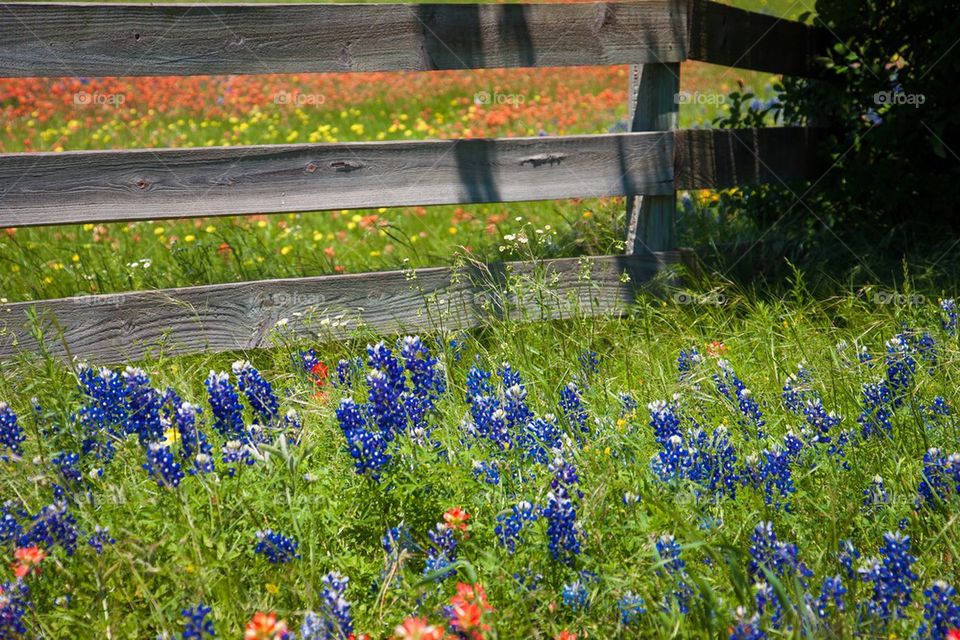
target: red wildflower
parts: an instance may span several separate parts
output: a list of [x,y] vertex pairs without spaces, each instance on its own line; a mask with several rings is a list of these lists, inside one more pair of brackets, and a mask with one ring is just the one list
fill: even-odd
[[482,640],[483,632],[489,630],[490,626],[482,622],[483,614],[494,609],[489,605],[484,589],[479,583],[472,585],[464,583],[457,583],[457,594],[450,598],[453,627],[461,634],[477,640]]
[[956,628],[949,630],[946,636],[946,640],[960,640],[960,629]]
[[323,386],[329,378],[329,371],[327,365],[321,361],[318,361],[311,369],[311,373],[314,377],[315,384],[318,386]]
[[463,531],[467,530],[467,520],[471,517],[470,514],[458,507],[453,507],[443,514],[443,518],[448,528]]
[[17,578],[22,578],[29,574],[33,573],[37,574],[41,571],[39,566],[42,561],[47,555],[45,551],[36,546],[26,547],[16,549],[14,553],[15,562],[10,566]]
[[439,625],[431,625],[426,618],[408,617],[402,624],[397,626],[394,632],[394,640],[442,640],[445,636],[444,627]]
[[554,637],[554,640],[577,640],[577,634],[573,633],[566,630],[562,630],[561,632]]
[[275,613],[269,613],[257,612],[247,624],[245,629],[244,640],[283,640],[288,636],[288,632],[286,622],[282,620],[278,621]]

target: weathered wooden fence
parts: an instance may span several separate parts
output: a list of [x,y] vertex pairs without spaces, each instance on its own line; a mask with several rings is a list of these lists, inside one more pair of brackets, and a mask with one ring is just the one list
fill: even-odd
[[[630,133],[526,138],[0,154],[0,227],[8,227],[391,206],[522,201],[581,197],[628,196],[627,255],[389,272],[273,280],[100,295],[0,305],[0,360],[38,347],[28,325],[37,319],[47,345],[54,353],[113,361],[139,358],[159,350],[167,354],[266,347],[271,329],[284,318],[290,331],[338,337],[362,324],[380,332],[471,327],[507,309],[525,308],[541,317],[562,317],[572,306],[605,313],[629,304],[636,287],[676,260],[675,191],[815,178],[816,130],[786,127],[736,130],[676,130],[680,62],[692,60],[791,75],[816,76],[814,57],[829,45],[824,31],[704,0],[641,0],[630,3],[563,4],[175,5],[16,3],[0,5],[0,77],[186,75],[458,69],[630,64]],[[505,287],[533,274],[549,283],[550,299],[519,294],[523,286]]]

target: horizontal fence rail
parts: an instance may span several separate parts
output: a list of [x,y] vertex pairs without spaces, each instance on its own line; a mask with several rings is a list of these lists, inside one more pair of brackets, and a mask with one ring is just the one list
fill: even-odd
[[815,75],[814,54],[823,51],[829,35],[822,29],[735,9],[708,0],[642,0],[630,3],[560,4],[296,4],[292,5],[0,3],[0,76],[17,77],[193,75],[460,69],[662,63],[681,62],[688,59],[792,75]]
[[496,318],[539,320],[566,318],[578,313],[615,313],[624,311],[633,301],[640,286],[666,267],[679,261],[677,251],[630,256],[615,256],[479,265],[459,269],[441,268],[258,281],[103,295],[82,295],[69,298],[0,305],[0,361],[40,349],[29,329],[33,313],[49,353],[61,357],[93,358],[105,363],[144,358],[148,355],[253,349],[270,346],[273,329],[303,337],[330,339],[344,338],[361,328],[383,333],[455,330],[480,326]]
[[247,147],[0,154],[0,227],[6,227],[374,207],[524,201],[582,197],[673,194],[674,189],[719,188],[780,180],[797,180],[819,176],[813,154],[818,132],[801,128],[767,128],[744,130],[702,130],[483,140],[447,140],[370,143],[276,145]]

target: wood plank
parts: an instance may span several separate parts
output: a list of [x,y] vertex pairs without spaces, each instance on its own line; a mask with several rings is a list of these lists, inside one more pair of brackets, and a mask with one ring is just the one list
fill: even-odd
[[47,349],[55,356],[89,358],[100,364],[134,360],[149,356],[252,349],[270,346],[278,321],[288,320],[278,331],[321,340],[343,338],[362,326],[380,333],[413,332],[443,332],[476,326],[505,316],[521,320],[541,320],[581,314],[617,313],[633,302],[636,291],[663,269],[679,260],[676,252],[630,256],[616,256],[478,265],[456,270],[441,268],[259,281],[69,298],[0,305],[0,361],[39,351],[28,329],[28,313],[36,312]]
[[804,77],[816,77],[822,73],[815,60],[817,56],[825,55],[836,39],[826,29],[740,9],[708,0],[691,0],[689,59],[720,65]]
[[[631,132],[676,130],[679,111],[680,65],[675,63],[637,65],[631,69],[631,88],[627,96],[631,103]],[[676,195],[675,190],[663,195],[628,195],[627,204],[625,250],[628,255],[652,251],[670,250],[676,248]]]
[[625,195],[629,193],[668,193],[672,188],[672,137],[656,134],[607,134],[588,136],[544,137],[485,140],[444,140],[373,143],[314,144],[155,150],[89,151],[57,153],[0,154],[0,227],[244,214],[416,205],[520,201]]
[[647,0],[631,3],[548,4],[134,4],[0,3],[0,76],[23,77],[251,74],[602,65],[650,62],[678,62],[686,58],[688,33],[686,0]]
[[717,189],[735,186],[769,183],[788,183],[801,180],[815,180],[830,166],[818,153],[819,142],[830,132],[826,129],[787,127],[772,127],[755,129],[715,130],[682,130],[675,134],[675,168],[677,187],[684,189]]

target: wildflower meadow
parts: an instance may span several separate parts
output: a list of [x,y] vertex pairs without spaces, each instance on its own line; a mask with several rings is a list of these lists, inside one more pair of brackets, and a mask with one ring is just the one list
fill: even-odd
[[[713,14],[732,18],[696,42],[668,40],[670,60],[647,60],[648,78],[676,68],[671,126],[638,125],[633,109],[653,106],[650,86],[631,87],[627,65],[541,67],[532,45],[545,30],[528,4],[502,14],[497,32],[455,42],[466,59],[444,66],[440,44],[487,16],[469,4],[447,13],[429,4],[415,29],[423,50],[386,72],[350,33],[333,73],[241,71],[234,75],[31,77],[0,41],[0,224],[0,290],[0,640],[53,639],[140,640],[578,640],[616,638],[850,638],[960,640],[960,340],[955,247],[895,258],[871,236],[835,232],[857,212],[828,211],[815,188],[838,165],[858,184],[897,177],[859,163],[872,130],[896,127],[907,102],[910,48],[878,51],[840,39],[802,0],[751,0],[693,4],[648,2],[664,24],[639,35],[627,10],[597,3],[584,25],[556,25],[558,41],[588,30],[601,64],[637,39],[697,34]],[[202,190],[173,202],[204,159],[166,167],[175,150],[283,145],[377,149],[399,167],[440,141],[456,141],[462,192],[444,205],[303,210],[236,215],[202,213],[210,191],[259,183],[275,205],[271,180],[356,186],[377,169],[355,158],[238,176],[207,168]],[[77,168],[100,151],[151,150],[97,197],[137,192],[198,210],[151,221],[115,211],[85,223],[11,218],[3,199],[20,193],[6,168],[14,161],[67,157]],[[822,105],[846,114],[851,148],[831,156],[824,173],[782,181],[764,158],[786,173],[814,166],[812,146],[796,164],[778,144],[817,121],[786,101],[797,91],[808,103],[827,82],[804,84],[768,69],[782,63],[804,72],[829,58],[793,52],[771,62],[752,51],[771,32],[813,47],[825,33],[854,90]],[[569,166],[602,165],[614,144],[620,145],[614,195],[499,203],[497,181],[524,175],[547,184],[583,181]],[[220,45],[164,58],[165,41],[138,22],[117,49],[184,65]],[[637,167],[662,150],[666,162],[653,193],[631,191]],[[670,212],[656,248],[634,252],[637,232],[661,209]],[[104,2],[97,11],[138,11],[161,21],[176,8]],[[887,102],[862,109],[851,96],[875,90],[864,70],[889,90]],[[83,23],[73,47],[48,50],[50,57],[100,50]],[[492,42],[532,68],[488,68],[481,54],[504,55]],[[585,154],[558,137],[588,133],[606,146]],[[468,299],[469,323],[441,310],[455,294]],[[233,34],[221,54],[240,66],[246,35]],[[488,150],[519,140],[530,148],[508,162]],[[385,50],[411,25],[378,24]],[[949,163],[948,129],[926,125]],[[67,196],[93,189],[94,176],[65,185]],[[147,334],[159,344],[116,358]],[[878,232],[911,243],[915,237],[877,223]],[[290,43],[257,35],[264,52]],[[800,262],[779,243],[798,239]],[[742,31],[757,39],[735,56]],[[696,137],[750,128],[744,136]],[[78,329],[71,316],[101,320]],[[429,176],[408,190],[435,189]],[[612,278],[590,268],[613,263]]]

